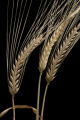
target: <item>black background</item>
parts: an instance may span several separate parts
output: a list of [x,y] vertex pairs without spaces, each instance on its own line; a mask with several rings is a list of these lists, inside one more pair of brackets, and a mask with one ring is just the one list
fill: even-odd
[[[80,56],[80,40],[75,46],[66,59],[59,70],[55,79],[51,84],[49,87],[46,100],[45,109],[44,120],[57,120],[58,118],[61,119],[71,119],[75,117],[77,119],[78,115],[79,117],[80,99],[79,97],[80,89],[79,83],[80,79]],[[26,67],[26,69],[23,80],[20,90],[16,96],[15,99],[15,104],[25,104],[30,105],[36,107],[37,92],[37,88],[39,73],[38,69],[39,53],[41,46],[40,46],[34,50],[30,58]],[[6,71],[6,12],[7,0],[3,1],[1,0],[0,3],[0,112],[9,107],[10,105],[11,107],[11,95],[9,94],[7,82]],[[35,120],[35,115],[31,112],[33,111],[29,110],[25,109],[26,110],[16,110],[16,120],[25,120],[23,119],[30,120]],[[41,92],[41,102],[45,85],[46,84],[45,79],[45,71],[42,77]],[[2,120],[12,120],[12,111],[8,112],[3,118],[0,118]],[[37,4],[36,2],[35,6]]]

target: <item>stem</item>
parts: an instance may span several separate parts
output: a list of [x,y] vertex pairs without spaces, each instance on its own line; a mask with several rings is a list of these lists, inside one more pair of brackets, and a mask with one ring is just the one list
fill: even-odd
[[40,90],[41,80],[42,72],[40,72],[38,85],[38,89],[37,100],[37,109],[36,120],[39,120],[39,109],[40,97]]
[[45,103],[47,92],[49,84],[50,83],[47,83],[44,94],[43,99],[41,112],[41,119],[39,120],[43,120],[43,116]]
[[15,108],[14,105],[15,107],[14,100],[14,95],[12,95],[12,102],[13,114],[13,120],[15,120]]

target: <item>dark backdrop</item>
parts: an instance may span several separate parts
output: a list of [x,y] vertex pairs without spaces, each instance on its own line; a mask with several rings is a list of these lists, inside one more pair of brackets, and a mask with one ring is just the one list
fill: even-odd
[[[61,119],[72,119],[78,117],[79,115],[80,101],[79,95],[80,89],[79,80],[80,82],[80,56],[80,40],[75,46],[66,59],[59,70],[55,79],[51,84],[49,87],[46,100],[45,110],[44,119],[47,120],[57,120],[58,118]],[[37,88],[39,73],[38,69],[39,53],[40,49],[42,45],[40,46],[34,50],[30,58],[26,67],[26,69],[23,80],[20,90],[16,96],[15,99],[15,104],[27,104],[36,107],[37,92]],[[0,2],[0,112],[4,110],[6,108],[10,106],[11,106],[11,95],[9,94],[7,82],[7,78],[6,73],[7,73],[6,68],[6,12],[7,0],[4,1],[2,0]],[[35,116],[32,112],[31,110],[26,110],[26,109],[24,110],[16,110],[16,120],[25,120],[23,119],[30,120],[35,120]],[[42,77],[41,92],[41,102],[45,85],[46,84],[45,79],[45,72]],[[12,111],[10,111],[2,118],[0,118],[2,120],[12,120]]]

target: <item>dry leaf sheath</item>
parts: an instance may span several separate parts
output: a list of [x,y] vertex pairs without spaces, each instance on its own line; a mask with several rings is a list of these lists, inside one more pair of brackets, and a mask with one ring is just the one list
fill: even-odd
[[[16,109],[31,109],[35,115],[36,113],[37,115],[37,111],[34,107],[27,105],[16,105],[13,107]],[[1,118],[6,114],[12,109],[14,109],[11,107],[10,107],[6,109],[0,113],[0,118]]]

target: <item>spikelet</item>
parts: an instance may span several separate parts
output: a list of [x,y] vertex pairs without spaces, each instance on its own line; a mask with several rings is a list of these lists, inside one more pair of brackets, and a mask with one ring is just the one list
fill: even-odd
[[46,81],[48,82],[52,82],[50,81],[54,80],[56,73],[61,65],[63,61],[69,53],[79,39],[80,37],[80,33],[78,31],[80,28],[80,24],[78,24],[77,27],[74,28],[71,32],[70,34],[69,32],[68,38],[67,36],[66,40],[64,40],[62,44],[61,44],[59,49],[58,47],[58,49],[54,56],[53,55],[53,51],[51,54],[51,59],[49,60],[52,60],[48,62],[51,62],[49,64],[51,65],[47,68],[46,77]]
[[19,57],[15,60],[15,64],[13,64],[13,69],[12,67],[10,75],[9,80],[9,90],[12,95],[15,95],[18,91],[20,87],[22,79],[21,79],[23,75],[24,68],[25,62],[31,53],[43,40],[42,35],[40,37],[31,41],[28,45],[24,47],[23,51],[21,51],[21,53],[17,56]]

